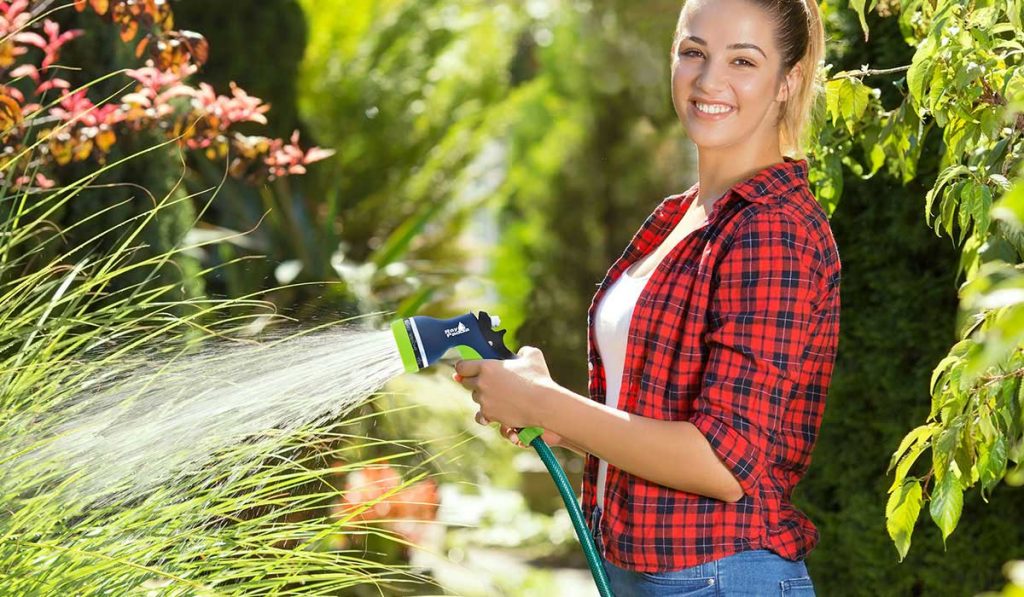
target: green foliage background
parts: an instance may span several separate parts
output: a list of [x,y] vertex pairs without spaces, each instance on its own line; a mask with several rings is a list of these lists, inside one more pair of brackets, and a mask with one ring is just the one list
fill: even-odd
[[[304,178],[253,189],[228,181],[215,201],[205,223],[236,231],[258,227],[246,243],[224,242],[203,250],[200,261],[212,267],[242,256],[270,256],[217,270],[204,280],[211,291],[237,296],[272,288],[279,264],[301,264],[298,281],[318,284],[267,295],[276,305],[309,315],[390,309],[443,315],[462,308],[493,308],[513,331],[515,343],[542,347],[557,382],[586,392],[586,310],[596,284],[643,219],[665,195],[682,191],[693,181],[692,159],[671,107],[668,92],[668,46],[679,2],[489,2],[469,0],[336,0],[223,3],[182,0],[175,5],[180,27],[197,29],[211,40],[211,59],[201,75],[224,93],[230,80],[273,103],[270,121],[280,136],[298,127],[307,142],[336,148],[339,154]],[[907,559],[901,564],[885,529],[886,465],[903,436],[928,415],[930,372],[955,340],[958,253],[923,222],[922,203],[938,172],[939,135],[933,130],[915,179],[907,186],[884,170],[868,181],[846,171],[832,221],[844,268],[839,357],[813,465],[794,498],[821,530],[821,542],[807,562],[821,595],[964,595],[1002,585],[1000,567],[1024,546],[1024,505],[1018,489],[998,485],[988,504],[969,492],[962,520],[946,549],[935,526],[922,523]],[[831,6],[829,60],[838,70],[908,64],[914,50],[905,44],[894,21],[869,14],[872,42],[865,44],[855,15],[844,6]],[[138,182],[162,197],[175,182],[177,155],[163,154],[155,164],[116,174],[117,180]],[[158,227],[151,243],[155,251],[176,246],[191,225],[193,210],[186,209]],[[221,179],[219,165],[198,163],[187,182],[193,192]],[[470,278],[489,290],[468,305],[452,304],[457,284]],[[482,223],[500,229],[500,243],[465,244],[464,232]],[[192,259],[181,255],[185,275],[187,296],[202,292]],[[891,107],[902,94],[898,74],[882,87],[882,101]],[[79,202],[65,215],[70,221],[91,210],[97,205]],[[502,170],[501,179],[480,184],[488,169]],[[125,64],[92,57],[98,69]],[[489,258],[489,272],[472,263],[480,256]],[[338,256],[352,268],[335,268]]]

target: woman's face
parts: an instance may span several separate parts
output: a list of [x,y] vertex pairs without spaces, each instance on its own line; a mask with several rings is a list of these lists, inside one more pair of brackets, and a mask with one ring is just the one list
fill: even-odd
[[777,150],[779,136],[778,121],[778,105],[787,95],[781,70],[781,57],[776,47],[774,25],[770,15],[759,7],[745,0],[690,0],[684,8],[672,74],[672,93],[675,110],[692,141],[701,149],[724,148],[753,142],[774,143]]

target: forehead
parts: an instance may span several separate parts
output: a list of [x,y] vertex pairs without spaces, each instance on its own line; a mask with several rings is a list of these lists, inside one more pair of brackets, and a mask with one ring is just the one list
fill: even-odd
[[766,53],[773,54],[775,49],[774,21],[768,12],[755,4],[746,0],[689,0],[683,8],[679,24],[680,37],[694,36],[702,39],[710,46],[725,47],[732,44],[753,43],[764,49]]

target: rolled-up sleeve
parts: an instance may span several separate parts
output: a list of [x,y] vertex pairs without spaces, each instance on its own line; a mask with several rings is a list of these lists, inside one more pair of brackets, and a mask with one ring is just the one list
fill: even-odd
[[812,339],[814,323],[814,306],[819,286],[813,249],[799,223],[791,214],[769,209],[754,214],[741,224],[731,244],[715,268],[704,339],[708,352],[700,393],[695,402],[690,421],[704,434],[713,450],[734,475],[746,495],[756,495],[759,481],[788,401],[799,388],[804,358]]

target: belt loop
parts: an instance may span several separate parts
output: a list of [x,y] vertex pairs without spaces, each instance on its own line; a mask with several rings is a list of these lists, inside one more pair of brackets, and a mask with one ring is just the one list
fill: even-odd
[[603,516],[603,512],[600,506],[595,506],[591,514],[590,526],[590,530],[596,546],[599,553],[604,556],[605,552],[605,548],[603,540],[603,534],[601,530],[601,521]]

